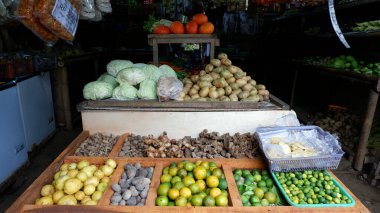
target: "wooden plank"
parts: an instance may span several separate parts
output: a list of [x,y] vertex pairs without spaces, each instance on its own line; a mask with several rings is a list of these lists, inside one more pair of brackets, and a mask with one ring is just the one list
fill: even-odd
[[242,203],[239,192],[238,191],[237,186],[234,179],[231,167],[227,165],[223,165],[222,167],[228,185],[229,201],[232,202],[228,204],[231,206],[237,207],[241,207],[242,205]]
[[163,167],[164,167],[162,162],[157,162],[155,166],[154,171],[152,178],[152,182],[151,182],[148,195],[146,201],[146,206],[155,206],[155,200],[157,197],[157,188],[159,187],[160,183],[160,178],[162,173]]
[[109,152],[109,157],[118,157],[121,150],[123,146],[125,141],[129,134],[127,133],[123,134],[123,135],[119,137],[119,139],[112,149],[110,153]]
[[63,161],[64,157],[66,157],[73,148],[77,144],[84,140],[89,136],[89,132],[87,131],[83,131],[83,132],[79,134],[69,146],[58,156],[40,176],[27,188],[24,192],[12,205],[6,212],[12,213],[17,212],[19,212],[24,204],[29,203],[34,203],[36,198],[37,197],[30,196],[37,193],[39,195],[40,190],[42,186],[50,182],[51,182],[51,176],[59,167]]
[[118,165],[108,184],[106,189],[103,194],[102,198],[99,200],[98,205],[108,205],[110,204],[110,200],[114,192],[112,189],[112,184],[117,183],[118,183],[121,177],[121,175],[124,171],[124,164],[119,161],[118,160]]

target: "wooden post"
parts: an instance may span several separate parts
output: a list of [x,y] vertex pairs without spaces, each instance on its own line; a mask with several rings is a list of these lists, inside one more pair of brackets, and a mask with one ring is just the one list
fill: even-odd
[[153,39],[153,64],[157,66],[159,66],[158,61],[158,44],[156,39]]
[[378,98],[378,93],[380,85],[380,78],[377,83],[376,90],[376,91],[371,89],[370,92],[369,97],[369,101],[367,106],[367,110],[364,122],[362,127],[361,134],[359,142],[355,159],[354,168],[359,171],[361,171],[363,167],[364,161],[365,156],[367,152],[367,148],[368,140],[371,130],[374,116],[376,109]]
[[72,130],[72,117],[71,112],[70,99],[68,82],[67,67],[65,66],[60,69],[59,73],[62,85],[61,86],[61,90],[63,101],[63,105],[65,121],[65,125],[67,130]]

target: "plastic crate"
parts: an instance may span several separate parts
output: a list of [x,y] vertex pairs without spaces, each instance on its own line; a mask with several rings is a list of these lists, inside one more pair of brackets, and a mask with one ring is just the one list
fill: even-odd
[[271,174],[278,188],[281,192],[288,203],[293,206],[303,208],[322,208],[347,207],[351,207],[355,205],[355,201],[337,181],[325,170],[324,169],[324,173],[329,176],[332,180],[335,186],[337,186],[340,190],[340,194],[342,194],[342,196],[347,196],[350,201],[351,199],[351,203],[345,204],[297,204],[293,202],[292,201],[284,190],[284,189],[277,178],[274,172],[271,172]]
[[[341,159],[344,153],[339,144],[337,140],[329,133],[324,131],[320,128],[316,126],[299,126],[295,127],[284,127],[262,128],[257,128],[256,133],[259,143],[260,147],[268,161],[270,170],[273,171],[285,172],[290,171],[317,170],[332,169],[338,168]],[[333,154],[309,157],[289,158],[273,158],[269,157],[265,150],[263,146],[263,139],[269,137],[273,137],[281,132],[288,131],[308,131],[310,130],[317,130],[319,137],[325,139],[326,143],[331,143],[329,144],[333,146],[334,152]]]

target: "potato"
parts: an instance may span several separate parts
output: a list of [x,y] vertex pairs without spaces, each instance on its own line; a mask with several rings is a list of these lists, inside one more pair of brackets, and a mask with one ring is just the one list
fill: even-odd
[[192,75],[190,78],[193,83],[197,83],[197,82],[199,79],[199,75]]
[[211,74],[207,74],[200,77],[201,82],[202,81],[209,81],[209,82],[213,81],[213,78]]
[[246,81],[242,79],[238,79],[237,81],[236,79],[236,84],[240,87],[241,87],[247,84],[247,81]]
[[249,96],[249,92],[247,91],[243,91],[238,94],[239,99],[244,99],[248,97]]
[[225,58],[220,60],[223,65],[228,66],[232,65],[231,59],[230,61],[228,58]]
[[191,96],[192,101],[193,100],[199,98],[200,98],[199,94],[195,94]]
[[256,85],[256,81],[252,79],[248,80],[248,83],[253,85],[254,87]]
[[243,91],[239,88],[240,89],[233,90],[231,94],[233,94],[237,95],[241,92]]
[[209,93],[210,90],[209,87],[203,87],[199,92],[199,96],[202,97],[207,97]]
[[232,94],[229,96],[230,100],[231,101],[238,101],[238,98],[236,94]]
[[218,59],[211,59],[210,62],[213,66],[218,67],[221,65],[221,61]]
[[198,94],[198,90],[197,90],[193,88],[191,90],[190,88],[189,95],[191,96],[197,94]]
[[246,80],[247,82],[252,79],[251,78],[250,76],[244,76],[242,79]]
[[245,75],[245,73],[243,72],[236,72],[234,75],[234,76],[236,79],[240,79],[244,77]]
[[182,91],[182,93],[186,94],[185,95],[189,93],[190,89],[191,88],[185,87],[184,87]]
[[187,95],[184,97],[184,101],[188,101],[192,99],[191,98],[189,95]]
[[218,55],[218,59],[221,59],[219,60],[223,59],[227,59],[228,57],[229,56],[225,53],[219,53]]
[[224,71],[226,69],[223,67],[218,67],[214,69],[213,72],[220,73]]
[[231,84],[236,82],[236,79],[233,77],[231,77],[226,80],[228,84]]
[[269,91],[267,90],[258,90],[258,94],[262,95],[263,96],[269,96]]
[[192,85],[192,81],[188,78],[184,78],[182,82],[184,83],[182,84],[190,84],[191,83]]
[[54,205],[53,199],[51,197],[47,196],[46,197],[42,197],[40,198],[35,201],[35,205]]
[[218,88],[222,88],[228,85],[228,84],[225,80],[224,78],[219,78],[221,79],[217,79],[213,81],[213,85],[217,87]]
[[57,205],[76,205],[77,203],[77,201],[73,195],[66,195],[62,197],[57,203]]
[[220,74],[215,72],[211,72],[210,75],[211,75],[213,80],[215,80],[221,78]]
[[201,76],[203,76],[207,74],[205,70],[201,70],[199,74]]
[[230,101],[230,98],[225,96],[223,96],[219,98],[221,102],[222,101]]
[[205,71],[208,73],[213,72],[211,71],[215,68],[214,67],[212,64],[208,64],[207,66],[206,64]]
[[228,70],[225,70],[221,72],[220,75],[226,79],[233,77],[233,73],[232,75]]
[[240,88],[238,84],[236,83],[231,83],[229,86],[234,90],[236,90]]
[[263,98],[263,100],[269,100],[269,95],[264,95]]
[[218,98],[219,97],[219,93],[215,90],[210,90],[209,93],[209,97],[212,98]]
[[179,97],[183,99],[186,95],[187,94],[183,91],[181,92]]
[[260,100],[259,96],[255,95],[251,95],[246,98],[242,100],[244,101],[257,102],[261,101]]
[[265,90],[266,89],[265,85],[259,84],[257,84],[256,87],[257,90]]
[[250,96],[255,95],[259,94],[258,93],[257,89],[255,88],[253,88],[250,92]]
[[235,66],[231,65],[230,67],[229,65],[227,69],[233,74],[236,74],[234,73],[238,72],[238,68]]
[[249,91],[253,90],[254,86],[250,84],[246,83],[248,84],[243,85],[242,88],[243,91]]
[[199,86],[195,84],[195,86],[194,84],[192,88],[198,91],[200,88]]
[[230,95],[232,92],[232,88],[229,86],[225,87],[224,91],[225,89],[225,94],[228,95]]
[[260,101],[263,101],[264,99],[265,98],[261,95],[259,94],[257,95],[260,99]]
[[219,95],[219,97],[224,96],[225,95],[225,91],[224,88],[218,88],[217,91]]
[[200,88],[209,87],[209,89],[212,85],[210,81],[202,81],[198,82],[198,84]]

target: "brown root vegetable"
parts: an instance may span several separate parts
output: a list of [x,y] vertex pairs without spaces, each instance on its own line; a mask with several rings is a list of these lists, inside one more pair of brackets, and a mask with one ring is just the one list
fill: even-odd
[[223,59],[227,59],[228,57],[229,56],[225,53],[219,53],[218,55],[218,59],[221,59],[219,60]]
[[189,93],[190,89],[190,88],[185,87],[184,89],[183,87],[182,93],[186,94],[185,95]]
[[205,70],[201,70],[199,74],[201,76],[203,76],[207,74]]
[[200,77],[201,82],[202,81],[209,81],[209,82],[213,81],[213,78],[211,74],[206,74]]
[[225,78],[226,79],[233,77],[233,74],[228,71],[229,70],[225,70],[220,73],[221,77]]
[[231,84],[236,82],[236,79],[233,77],[229,77],[231,78],[227,78],[227,80],[226,80],[228,84]]
[[264,99],[265,98],[261,95],[259,94],[257,95],[260,99],[260,101],[263,101]]
[[215,90],[210,90],[209,93],[209,97],[211,98],[215,98],[215,99],[219,97],[219,93]]
[[210,74],[213,80],[220,79],[221,78],[220,74],[215,72],[211,72]]
[[220,73],[226,70],[225,69],[224,67],[215,67],[217,68],[213,69],[213,72]]
[[219,78],[221,79],[217,79],[213,81],[213,85],[218,88],[223,88],[229,84],[225,81],[225,79],[223,78]]
[[237,95],[243,91],[239,88],[235,90],[233,90],[231,94],[233,94]]
[[242,87],[247,84],[247,83],[248,82],[243,79],[238,79],[237,81],[236,79],[236,84],[240,87]]
[[199,79],[199,75],[192,75],[190,78],[193,83],[197,83]]
[[210,62],[213,66],[217,67],[221,66],[221,61],[218,59],[211,59]]
[[198,94],[198,90],[197,90],[193,88],[191,89],[190,90],[188,94],[191,96],[196,95],[194,94]]
[[223,96],[219,98],[221,99],[219,100],[224,101],[230,101],[230,98],[225,96]]
[[256,81],[252,79],[251,78],[248,82],[248,83],[253,85],[254,87],[256,85]]
[[187,94],[183,91],[181,92],[179,97],[183,99],[186,95]]
[[230,100],[231,101],[238,101],[238,96],[236,94],[232,94],[229,96]]
[[214,67],[212,64],[208,64],[207,66],[206,64],[205,71],[208,73],[213,72],[211,71],[215,68]]
[[231,83],[230,86],[233,90],[236,90],[240,88],[238,84],[236,83]]
[[218,88],[217,91],[219,95],[219,97],[221,97],[225,95],[225,91],[224,88]]
[[209,93],[210,90],[209,87],[203,87],[199,92],[199,96],[202,97],[207,97]]
[[246,99],[245,97],[245,101],[258,102],[260,101],[260,99],[258,95],[252,95],[248,96]]
[[230,60],[227,58],[223,59],[221,59],[221,63],[226,66],[231,66],[232,64],[231,60]]
[[187,95],[184,97],[184,101],[188,101],[192,99],[191,98],[189,95]]
[[242,79],[246,80],[247,82],[252,79],[251,78],[250,76],[244,76]]
[[257,90],[265,90],[266,89],[265,85],[259,84],[258,84],[255,86]]
[[267,90],[258,90],[258,94],[265,96],[269,96],[269,91]]
[[199,98],[200,98],[199,94],[193,94],[195,95],[191,95],[191,99],[193,100]]
[[200,88],[197,84],[194,84],[192,88],[198,91]]
[[230,67],[229,65],[227,69],[233,74],[237,73],[239,69],[235,66],[231,65]]
[[184,84],[192,84],[193,82],[188,78],[184,78],[183,81]]
[[243,91],[249,91],[253,90],[254,86],[250,84],[246,83],[248,84],[243,85],[242,88]]
[[198,84],[200,88],[209,87],[209,88],[213,86],[212,85],[210,81],[200,81]]
[[230,86],[226,86],[228,87],[225,87],[225,93],[228,97],[232,92],[232,88]]
[[235,78],[238,79],[242,79],[246,74],[243,72],[236,72],[234,75]]
[[248,97],[249,96],[249,92],[247,91],[243,91],[238,94],[239,99],[244,99]]
[[250,96],[257,95],[258,93],[257,89],[255,88],[253,88],[250,92]]

